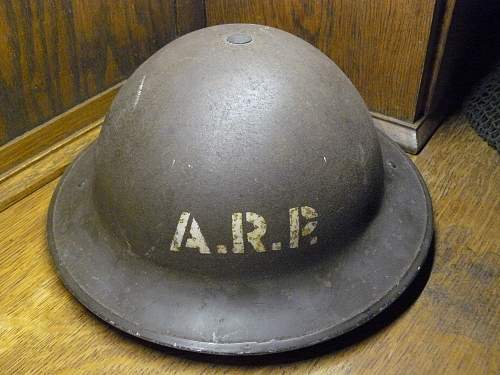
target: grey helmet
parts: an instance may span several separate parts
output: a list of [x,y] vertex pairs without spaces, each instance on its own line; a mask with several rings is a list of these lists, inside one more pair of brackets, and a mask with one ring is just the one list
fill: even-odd
[[90,310],[110,324],[140,338],[169,347],[216,354],[260,354],[296,349],[332,338],[361,325],[397,298],[413,279],[428,253],[432,235],[432,211],[427,190],[418,171],[397,145],[375,129],[366,106],[351,82],[329,58],[307,42],[280,30],[258,25],[234,24],[206,28],[181,37],[162,48],[137,69],[120,90],[105,121],[99,139],[81,154],[66,172],[54,195],[48,219],[49,246],[57,269],[67,288]]

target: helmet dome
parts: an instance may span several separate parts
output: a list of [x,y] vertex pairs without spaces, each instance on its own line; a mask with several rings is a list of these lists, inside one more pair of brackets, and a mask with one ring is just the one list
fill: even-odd
[[320,258],[353,238],[366,224],[368,215],[376,205],[382,189],[382,161],[378,139],[366,106],[348,79],[332,61],[313,46],[286,32],[258,25],[224,25],[189,34],[169,44],[155,54],[128,79],[113,104],[98,141],[95,154],[96,174],[94,193],[97,208],[104,222],[138,255],[160,264],[184,269],[223,273],[237,270],[239,275],[282,265],[293,268],[295,262]]

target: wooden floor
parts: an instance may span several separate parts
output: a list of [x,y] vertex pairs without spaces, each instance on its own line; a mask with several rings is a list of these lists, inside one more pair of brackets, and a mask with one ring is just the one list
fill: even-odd
[[500,348],[499,336],[500,324],[500,156],[471,130],[461,116],[453,116],[441,127],[421,153],[413,158],[425,178],[433,200],[436,230],[434,255],[410,290],[393,306],[373,322],[341,338],[310,349],[277,356],[239,360],[193,355],[146,345],[111,328],[88,312],[65,290],[52,267],[46,243],[45,230],[47,208],[57,180],[50,182],[0,213],[0,374],[29,373],[43,374],[66,373],[71,374],[134,373],[221,374],[244,373],[269,374],[357,374],[361,373],[388,374],[499,374]]

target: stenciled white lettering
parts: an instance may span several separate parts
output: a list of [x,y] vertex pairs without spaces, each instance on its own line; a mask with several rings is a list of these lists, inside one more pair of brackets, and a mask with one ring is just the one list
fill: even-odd
[[[263,216],[253,212],[245,212],[245,216],[240,212],[231,214],[231,229],[233,242],[231,252],[235,254],[240,254],[245,252],[245,247],[243,223],[243,218],[255,228],[246,234],[246,240],[253,250],[258,253],[263,253],[267,251],[263,239],[267,231],[267,223]],[[316,235],[312,235],[318,225],[318,213],[314,208],[307,206],[302,206],[289,209],[289,249],[298,249],[301,243],[300,238],[309,237],[309,245],[314,245],[318,243],[318,239]],[[212,254],[199,225],[196,219],[188,212],[182,212],[179,218],[174,236],[169,249],[174,252],[180,252],[187,231],[189,233],[184,245],[185,248],[198,249],[200,254]],[[216,246],[216,254],[229,254],[228,247],[222,243]],[[271,245],[271,250],[276,251],[282,251],[282,242],[273,242]]]

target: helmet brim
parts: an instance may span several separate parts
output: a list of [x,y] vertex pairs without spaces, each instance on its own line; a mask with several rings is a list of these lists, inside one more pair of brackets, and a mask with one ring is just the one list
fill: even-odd
[[266,354],[302,348],[336,337],[357,327],[375,316],[398,298],[414,279],[426,259],[432,239],[432,210],[429,194],[421,176],[413,164],[397,145],[380,132],[379,137],[384,164],[384,192],[380,207],[367,228],[358,239],[318,264],[291,272],[246,279],[221,275],[217,277],[181,272],[160,266],[136,255],[113,235],[96,212],[92,195],[94,174],[93,145],[83,152],[65,172],[53,197],[48,216],[48,242],[55,266],[65,286],[83,305],[106,322],[129,334],[163,346],[204,353],[232,355]]

